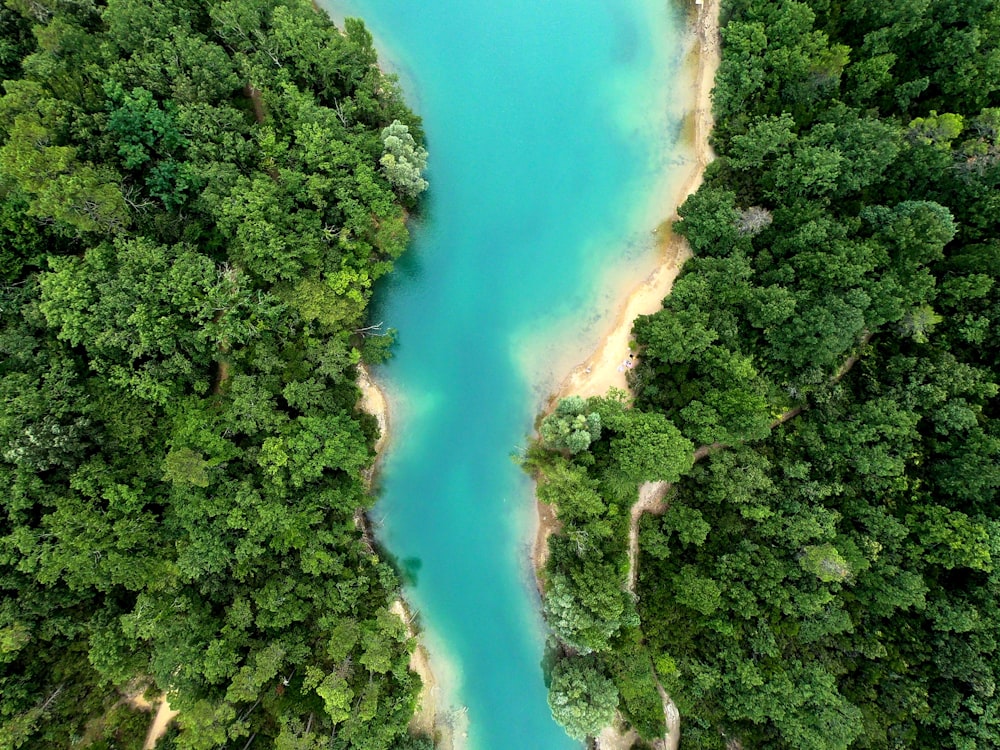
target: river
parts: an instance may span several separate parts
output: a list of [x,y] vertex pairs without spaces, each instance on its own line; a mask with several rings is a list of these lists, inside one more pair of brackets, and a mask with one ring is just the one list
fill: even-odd
[[427,176],[432,186],[414,231],[413,247],[379,289],[372,318],[400,330],[394,360],[374,373],[389,395],[392,433],[380,478],[381,495],[373,515],[381,542],[397,557],[408,579],[406,597],[420,615],[435,670],[452,706],[466,708],[470,750],[559,750],[579,747],[550,718],[541,664],[546,636],[531,575],[529,550],[534,514],[531,485],[510,457],[524,446],[541,400],[561,375],[593,348],[616,296],[657,262],[652,231],[665,216],[671,176],[685,162],[680,150],[684,96],[675,92],[684,61],[684,7],[662,0],[329,0],[333,17],[361,16],[376,37],[382,57],[401,77],[409,102],[423,116],[431,159]]

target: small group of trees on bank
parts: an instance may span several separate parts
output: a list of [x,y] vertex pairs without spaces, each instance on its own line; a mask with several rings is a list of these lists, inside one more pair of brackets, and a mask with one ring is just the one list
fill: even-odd
[[0,748],[140,747],[149,721],[123,708],[117,688],[144,676],[180,710],[179,723],[160,746],[187,749],[240,747],[397,749],[420,745],[406,736],[421,682],[407,667],[412,643],[388,607],[399,589],[396,575],[364,541],[354,517],[372,502],[364,483],[378,429],[374,418],[357,410],[356,363],[372,347],[358,337],[374,280],[389,271],[409,239],[403,218],[425,186],[421,123],[404,105],[396,83],[379,72],[369,32],[355,19],[339,31],[306,0],[93,0],[11,0],[0,11],[0,502]]
[[683,716],[684,747],[722,750],[734,739],[746,747],[804,749],[996,746],[1000,739],[996,553],[1000,548],[998,387],[1000,367],[1000,9],[990,1],[921,0],[902,3],[822,0],[728,0],[722,4],[723,52],[714,95],[716,161],[707,170],[705,183],[682,207],[677,228],[695,251],[660,312],[638,319],[633,332],[643,356],[629,378],[635,400],[614,406],[621,424],[656,418],[657,457],[678,467],[664,515],[642,518],[636,602],[626,595],[626,520],[640,480],[671,478],[620,449],[626,428],[607,429],[608,399],[593,400],[573,413],[600,412],[602,433],[579,452],[545,434],[527,460],[539,477],[539,498],[556,505],[563,525],[543,574],[547,613],[559,646],[551,683],[553,712],[576,735],[595,732],[608,717],[607,680],[617,688],[619,712],[649,741],[664,731],[656,679],[667,689]]

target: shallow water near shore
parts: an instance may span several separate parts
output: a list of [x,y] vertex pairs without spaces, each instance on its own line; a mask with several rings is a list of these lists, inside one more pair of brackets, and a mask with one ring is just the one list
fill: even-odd
[[599,337],[597,312],[614,306],[614,295],[657,263],[653,231],[669,211],[671,175],[682,169],[685,156],[680,140],[687,82],[683,82],[684,7],[661,0],[492,0],[332,0],[325,4],[337,20],[347,15],[364,17],[387,61],[401,76],[409,101],[424,119],[431,159],[428,177],[432,185],[410,252],[379,288],[372,319],[400,330],[395,359],[373,373],[389,394],[392,434],[380,475],[381,496],[373,515],[380,539],[412,578],[405,593],[428,633],[433,665],[447,664],[444,701],[468,710],[468,739],[461,744],[474,750],[560,750],[579,747],[550,717],[541,663],[545,637],[528,556],[533,515],[531,485],[510,456],[524,447],[542,397],[568,365],[585,357]]

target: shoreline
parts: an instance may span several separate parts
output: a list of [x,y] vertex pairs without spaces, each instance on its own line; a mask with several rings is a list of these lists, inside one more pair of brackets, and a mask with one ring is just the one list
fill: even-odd
[[[618,308],[613,325],[590,356],[571,370],[545,403],[544,412],[550,412],[561,398],[572,395],[587,397],[606,395],[613,387],[629,393],[625,368],[620,366],[629,355],[633,322],[640,315],[651,314],[660,309],[683,265],[692,254],[686,240],[673,232],[673,225],[678,219],[677,208],[702,185],[705,170],[715,156],[708,139],[714,124],[711,105],[711,96],[717,71],[721,63],[720,0],[704,0],[689,10],[689,32],[694,36],[694,45],[689,55],[694,57],[690,119],[684,129],[690,128],[691,164],[669,204],[668,217],[657,229],[661,259],[660,265],[636,286]],[[537,523],[532,548],[532,560],[537,590],[543,595],[543,575],[548,556],[548,537],[560,530],[555,508],[540,503],[535,492],[535,506]],[[656,743],[665,750],[678,750],[680,742],[680,717],[675,705],[657,680],[657,687],[664,704],[665,735]],[[625,730],[619,715],[613,726],[604,728],[596,741],[598,750],[624,750],[633,746],[636,737],[634,732]]]
[[[566,375],[555,390],[544,402],[543,412],[549,413],[560,399],[572,395],[587,397],[606,395],[611,388],[629,391],[624,371],[619,372],[618,367],[628,354],[633,322],[640,315],[651,314],[662,308],[662,301],[669,293],[684,263],[692,255],[686,240],[672,231],[673,223],[678,220],[677,208],[701,186],[705,169],[715,156],[707,139],[714,124],[711,107],[711,94],[721,58],[721,42],[719,34],[719,0],[704,0],[703,4],[692,7],[688,22],[692,45],[685,65],[691,78],[689,123],[684,124],[689,131],[691,162],[672,197],[668,200],[667,217],[656,230],[661,260],[654,270],[632,287],[632,291],[619,305],[612,325],[593,352]],[[537,525],[532,546],[532,559],[538,591],[542,592],[542,572],[548,557],[548,538],[559,526],[554,509],[538,501],[535,497]]]
[[[407,636],[415,641],[408,668],[419,676],[422,684],[418,699],[418,707],[408,725],[411,734],[429,736],[438,750],[455,750],[461,746],[455,739],[464,735],[460,717],[451,716],[446,703],[440,699],[443,688],[432,667],[430,650],[413,624],[415,617],[401,590],[399,595],[390,606],[389,611],[399,617],[406,629]],[[390,441],[390,415],[387,396],[363,363],[357,363],[357,384],[362,394],[357,407],[375,417],[381,432],[374,446],[376,457],[366,476],[369,489],[373,487],[385,449]],[[372,534],[370,521],[365,514],[358,512],[357,518],[364,534],[371,540]]]
[[[612,327],[601,339],[596,350],[566,376],[549,398],[547,406],[551,408],[557,400],[569,395],[589,396],[606,394],[612,386],[628,390],[624,372],[618,373],[617,366],[627,354],[633,320],[640,315],[650,314],[660,309],[684,263],[691,255],[687,241],[673,232],[673,224],[678,220],[677,209],[701,186],[705,169],[715,156],[707,138],[714,124],[711,109],[711,93],[720,60],[720,48],[717,0],[705,0],[704,4],[695,6],[687,31],[693,43],[685,65],[691,77],[689,110],[684,127],[689,133],[686,139],[691,159],[684,175],[667,201],[668,211],[666,217],[655,231],[660,259],[658,266],[636,285],[619,305]],[[623,341],[625,345],[614,351],[613,346]]]

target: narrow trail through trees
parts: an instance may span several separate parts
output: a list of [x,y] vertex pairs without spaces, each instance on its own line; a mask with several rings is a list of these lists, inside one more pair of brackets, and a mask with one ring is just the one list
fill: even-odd
[[[628,571],[626,587],[629,593],[635,596],[635,588],[638,572],[638,550],[639,524],[643,514],[662,515],[667,509],[666,496],[673,484],[663,481],[643,483],[639,488],[638,500],[631,506],[630,515],[628,553]],[[829,381],[831,385],[840,382],[859,360],[864,349],[871,340],[873,333],[867,331],[860,340],[856,352],[849,357]],[[693,454],[693,463],[697,463],[711,454],[732,447],[718,442],[698,447]],[[772,430],[798,416],[804,410],[805,406],[798,406],[783,413],[770,424]]]

